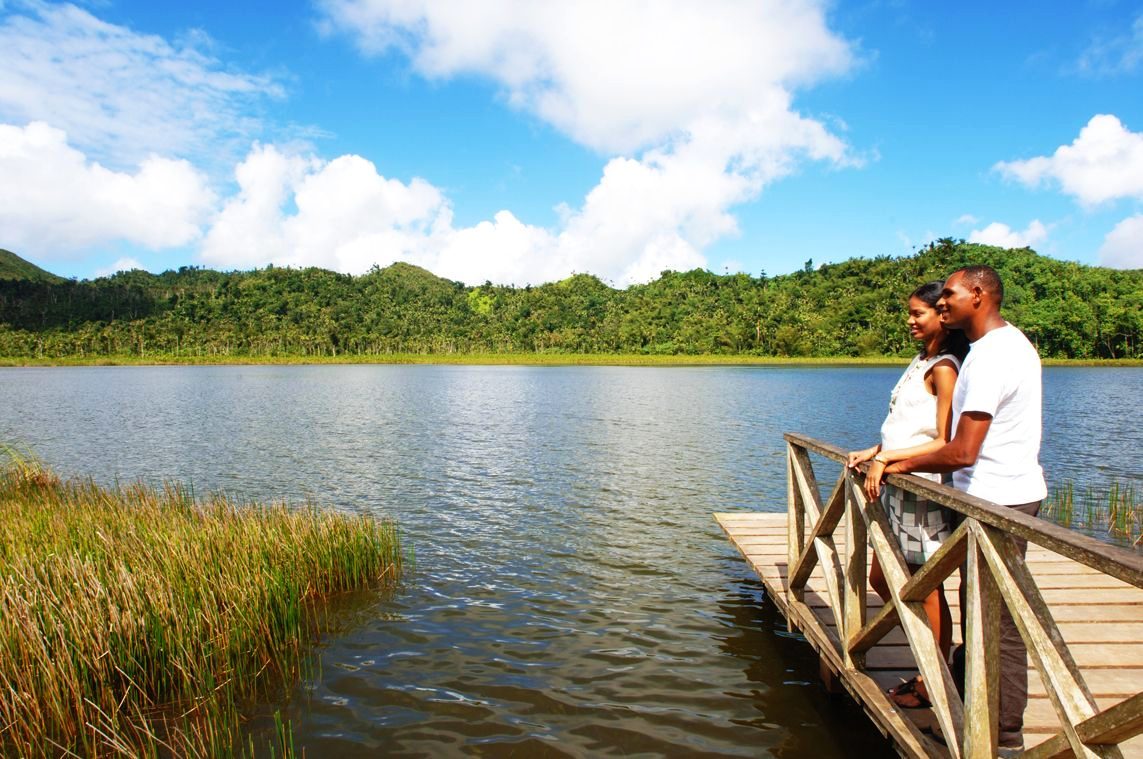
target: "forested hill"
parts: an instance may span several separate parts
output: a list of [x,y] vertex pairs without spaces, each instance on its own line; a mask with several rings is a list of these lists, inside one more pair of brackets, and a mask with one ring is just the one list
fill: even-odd
[[8,250],[0,249],[0,280],[27,280],[44,282],[61,283],[66,280],[48,272],[21,258]]
[[224,273],[189,267],[156,275],[135,271],[83,282],[0,278],[0,356],[318,356],[399,353],[530,352],[816,356],[908,355],[915,349],[904,323],[904,298],[915,286],[970,263],[987,263],[999,269],[1007,287],[1004,315],[1028,334],[1046,357],[1143,358],[1143,270],[1120,271],[1053,260],[1027,250],[1008,250],[944,239],[909,257],[858,258],[780,276],[718,275],[705,271],[665,272],[654,282],[618,290],[585,273],[539,287],[464,286],[402,262],[355,277],[318,269],[269,269]]

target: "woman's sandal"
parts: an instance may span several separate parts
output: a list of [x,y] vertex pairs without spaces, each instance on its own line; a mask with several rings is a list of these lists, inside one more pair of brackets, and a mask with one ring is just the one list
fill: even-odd
[[[919,683],[919,676],[916,676],[911,679],[887,691],[890,696],[896,705],[905,709],[927,709],[932,707],[931,702],[916,689]],[[900,700],[900,696],[911,696],[915,700],[909,703],[905,703]]]

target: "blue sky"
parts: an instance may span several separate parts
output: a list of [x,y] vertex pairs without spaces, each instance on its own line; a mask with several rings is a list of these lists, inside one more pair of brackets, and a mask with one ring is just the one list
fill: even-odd
[[1143,267],[1143,4],[1108,0],[1067,3],[785,2],[602,2],[347,0],[170,3],[103,0],[73,4],[0,0],[0,245],[62,275],[89,278],[123,268],[318,266],[354,273],[402,259],[464,282],[538,283],[588,271],[618,286],[653,278],[665,268],[778,273],[855,256],[901,255],[946,235],[1007,246],[1028,245],[1054,258],[1131,268]]

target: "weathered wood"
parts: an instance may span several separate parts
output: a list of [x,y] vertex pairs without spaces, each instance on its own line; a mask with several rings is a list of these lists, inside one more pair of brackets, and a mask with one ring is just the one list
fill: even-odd
[[[845,481],[844,476],[835,487],[827,504],[813,527],[808,544],[817,548],[819,541],[831,541],[829,546],[836,550],[836,545],[833,544],[833,533],[845,513]],[[802,587],[817,563],[819,556],[819,550],[810,551],[806,549],[795,564],[791,564],[792,570],[789,576],[790,587]]]
[[[761,555],[745,545],[755,535],[785,534],[786,516],[778,513],[738,513],[716,515],[721,526],[764,582],[768,599],[802,631],[815,649],[837,666],[851,695],[860,700],[878,727],[893,738],[903,756],[941,756],[941,752],[918,733],[915,724],[907,719],[919,713],[895,710],[884,690],[910,677],[917,670],[902,632],[898,629],[867,653],[868,670],[848,669],[833,651],[839,634],[826,605],[826,594],[808,594],[820,607],[803,606],[798,612],[787,609],[783,582],[785,553]],[[1063,606],[1045,598],[1055,619],[1067,618],[1079,621],[1063,621],[1058,625],[1098,702],[1106,709],[1139,693],[1143,677],[1143,653],[1137,643],[1143,623],[1143,593],[1137,592],[1136,606],[1095,607]],[[1039,677],[1033,672],[1029,682],[1030,701],[1025,724],[1026,746],[1050,739],[1059,728]],[[1121,626],[1126,640],[1124,657],[1115,668],[1088,669],[1087,661],[1104,662],[1102,640],[1116,640]],[[1084,576],[1092,570],[1065,559],[1047,562],[1030,562],[1029,569],[1038,580],[1040,567],[1047,566],[1056,577],[1067,563]],[[1142,732],[1140,726],[1125,720],[1115,738],[1123,742]],[[955,575],[945,592],[955,604]],[[1141,756],[1138,737],[1129,744],[1136,751],[1130,756]],[[799,620],[813,616],[814,624],[803,626]],[[808,586],[822,583],[816,572]],[[1076,645],[1074,640],[1091,640],[1090,646]],[[870,605],[877,603],[876,596],[869,594]],[[1030,546],[1029,557],[1040,550]]]
[[977,535],[966,527],[970,523],[965,521],[967,539],[966,596],[966,617],[965,646],[976,655],[966,658],[965,687],[966,725],[964,743],[964,754],[969,757],[990,757],[996,754],[998,738],[999,694],[999,632],[1000,598],[995,583],[989,573],[979,547]]
[[882,572],[917,664],[925,683],[935,714],[948,743],[949,754],[955,759],[961,756],[961,742],[964,729],[964,708],[947,665],[940,653],[928,622],[923,601],[901,601],[900,590],[911,577],[899,546],[891,533],[887,518],[879,501],[868,501],[863,512],[870,542],[881,566]]
[[[1109,708],[1077,725],[1075,731],[1084,744],[1099,745],[1118,743],[1139,734],[1143,729],[1143,693],[1139,693],[1134,696]],[[1029,759],[1051,759],[1071,755],[1071,748],[1064,733],[1061,733],[1030,749],[1025,755]]]
[[[861,483],[868,467],[846,471],[842,449],[792,433],[787,435],[787,515],[719,515],[720,523],[765,583],[767,592],[793,629],[801,630],[824,664],[908,756],[989,756],[997,739],[998,618],[1001,602],[1011,610],[1038,677],[1030,678],[1025,740],[1028,747],[1043,742],[1037,755],[1119,756],[1124,743],[1135,753],[1143,747],[1143,706],[1140,702],[1143,656],[1143,557],[1046,522],[910,475],[889,477],[893,484],[961,513],[963,525],[911,577],[879,501],[866,503]],[[967,704],[960,701],[928,625],[922,601],[948,578],[954,592],[961,579],[953,574],[966,563]],[[928,740],[883,691],[888,684],[901,682],[919,668],[934,706],[932,713],[950,744],[947,753]],[[824,507],[810,458],[811,451],[843,465],[842,474]],[[869,555],[871,545],[885,576],[890,597],[885,604],[867,588]],[[1015,548],[1014,537],[1028,540],[1027,561]],[[943,590],[953,609],[960,605]]]
[[[797,565],[805,547],[804,539],[805,533],[805,510],[800,491],[796,485],[795,468],[795,448],[792,444],[787,446],[787,499],[788,503],[787,558],[787,566],[791,567]],[[803,596],[803,588],[794,586],[790,591],[796,599],[800,600]],[[793,632],[792,621],[788,619],[789,632]]]
[[809,456],[805,450],[795,446],[791,446],[791,452],[794,465],[793,470],[796,484],[799,490],[806,515],[812,522],[816,522],[820,517],[822,510],[822,506],[820,498],[820,489]]
[[[1073,622],[1061,622],[1056,616],[1061,632],[1075,654],[1076,645],[1096,643],[1104,648],[1107,644],[1124,643],[1143,645],[1143,623],[1121,622],[1114,624],[1093,621]],[[1117,656],[1114,662],[1117,667],[1124,659]],[[1143,660],[1143,656],[1139,656],[1139,660]],[[1081,658],[1077,655],[1077,661]]]
[[[822,568],[830,601],[830,607],[839,628],[843,627],[842,592],[844,581],[844,573],[831,531],[826,533],[815,528],[822,522],[827,513],[820,500],[820,493],[810,460],[805,451],[795,448],[793,452],[793,471],[806,513],[813,520],[815,527],[813,541],[806,547],[807,551],[811,549],[816,553],[818,562]],[[838,517],[840,520],[840,501],[831,497],[831,504],[838,503]],[[790,588],[798,587],[791,578]],[[835,497],[840,489],[835,487]]]
[[848,640],[848,647],[852,654],[864,653],[881,641],[888,633],[899,625],[899,620],[896,605],[892,603],[883,605],[865,627],[853,634]]
[[839,648],[837,638],[815,614],[809,613],[805,607],[798,609],[790,607],[807,639],[819,654],[821,660],[835,671],[845,675],[841,682],[846,689],[863,703],[874,703],[880,706],[870,714],[881,728],[890,732],[907,757],[926,757],[932,755],[927,741],[914,724],[889,706],[886,694],[872,679],[858,671],[845,669],[838,653]]
[[1117,749],[1109,746],[1098,752],[1086,746],[1075,731],[1075,725],[1097,714],[1099,709],[1052,618],[1050,613],[1011,538],[997,530],[970,522],[976,545],[988,564],[998,588],[1027,647],[1029,656],[1039,671],[1049,697],[1058,713],[1071,749],[1077,757],[1120,756]]
[[856,652],[849,643],[851,637],[865,626],[867,612],[868,560],[866,547],[867,535],[864,520],[861,514],[862,503],[853,493],[852,473],[847,469],[839,483],[842,487],[846,509],[846,536],[847,556],[845,571],[844,626],[840,639],[844,641],[843,656],[847,669],[863,669],[865,665],[864,649]]
[[[1108,544],[1053,523],[993,504],[946,486],[910,475],[889,475],[889,482],[1016,537],[1023,538],[1123,581],[1137,588],[1143,588],[1143,556],[1125,548]],[[784,437],[791,447],[800,447],[839,462],[844,462],[848,453],[839,447],[795,433],[786,433]]]
[[[1108,697],[1120,699],[1133,695],[1141,690],[1139,683],[1143,683],[1143,662],[1137,660],[1124,662],[1119,668],[1105,669],[1088,669],[1083,671],[1089,688],[1096,697]],[[1038,676],[1032,676],[1029,680],[1029,697],[1046,697],[1046,689]]]

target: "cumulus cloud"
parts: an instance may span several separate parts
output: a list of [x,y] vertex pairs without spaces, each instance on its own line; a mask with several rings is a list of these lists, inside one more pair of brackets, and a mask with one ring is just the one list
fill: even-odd
[[477,73],[501,84],[509,102],[542,118],[581,143],[608,152],[628,153],[640,147],[659,143],[698,120],[713,116],[739,124],[755,113],[771,112],[791,88],[847,71],[854,62],[850,47],[826,28],[821,2],[768,0],[748,3],[721,0],[698,4],[684,0],[666,0],[656,3],[634,2],[537,3],[526,0],[497,0],[476,4],[456,0],[324,0],[328,27],[349,33],[363,50],[376,55],[395,48],[408,56],[417,71],[430,79]]
[[1031,159],[997,163],[993,169],[1030,187],[1035,187],[1048,183],[1058,183],[1063,192],[1074,197],[1083,205],[1090,206],[1121,198],[1143,199],[1143,133],[1131,132],[1113,115],[1095,115],[1070,145],[1060,146],[1052,156],[1039,156]]
[[1102,265],[1116,268],[1129,269],[1143,268],[1143,214],[1136,214],[1120,222],[1107,236],[1099,251],[1099,260]]
[[[326,28],[350,36],[367,53],[400,52],[418,75],[434,80],[477,75],[498,85],[506,103],[608,157],[597,186],[562,209],[553,227],[533,226],[506,209],[471,227],[456,227],[449,199],[426,179],[394,180],[361,155],[344,155],[329,161],[278,145],[249,143],[263,129],[253,110],[265,95],[281,95],[281,87],[270,78],[230,70],[209,54],[209,42],[193,32],[176,43],[104,22],[78,7],[21,0],[0,23],[0,120],[47,122],[5,129],[2,140],[19,148],[0,157],[5,176],[17,177],[21,195],[0,196],[7,243],[45,253],[118,240],[156,249],[198,242],[200,261],[223,268],[265,265],[313,265],[357,273],[401,258],[465,282],[536,283],[586,271],[622,284],[654,278],[662,270],[707,266],[705,247],[739,231],[733,210],[809,159],[844,168],[862,160],[822,122],[793,108],[794,90],[849,71],[856,63],[851,45],[828,30],[823,2],[682,2],[535,3],[528,0],[494,0],[481,4],[416,0],[324,0]],[[213,169],[234,166],[235,192],[220,202],[190,163],[169,156],[193,159]],[[66,203],[57,189],[69,186]]]
[[440,221],[429,236],[442,273],[477,282],[503,271],[501,281],[529,281],[583,270],[625,283],[653,278],[663,269],[705,267],[704,248],[721,237],[738,233],[732,207],[754,199],[768,183],[792,173],[803,160],[821,160],[835,166],[856,166],[862,160],[820,122],[793,110],[792,90],[847,71],[856,64],[851,46],[828,30],[820,2],[682,2],[535,3],[528,0],[500,0],[479,4],[417,0],[324,0],[327,29],[349,34],[366,54],[397,51],[408,57],[414,70],[430,80],[477,74],[500,85],[506,102],[546,122],[579,143],[613,156],[579,208],[564,207],[558,229],[531,228],[506,210],[472,229],[456,230]]
[[119,272],[146,268],[137,259],[129,257],[125,257],[117,260],[109,266],[97,270],[94,274],[96,278],[109,276]]
[[1033,247],[1046,240],[1048,235],[1048,228],[1038,220],[1033,220],[1024,231],[1012,230],[1008,225],[998,222],[994,222],[979,230],[973,230],[968,238],[969,242],[991,245],[1007,248],[1016,248]]
[[[698,247],[734,225],[733,219],[717,207],[726,197],[712,198],[705,207],[696,203],[685,188],[692,175],[674,166],[666,155],[660,165],[621,159],[610,162],[599,185],[591,191],[581,210],[566,209],[561,227],[553,230],[526,224],[506,209],[471,227],[455,227],[450,203],[440,190],[418,177],[406,183],[382,176],[373,164],[360,156],[346,155],[332,161],[287,154],[273,146],[256,146],[236,170],[239,192],[227,200],[202,244],[202,261],[216,267],[248,267],[271,263],[295,266],[322,266],[356,274],[400,259],[423,266],[440,275],[474,284],[485,280],[521,284],[555,280],[580,270],[622,283],[651,279],[665,269],[690,269],[706,264]],[[657,210],[652,214],[635,214],[632,209],[644,201]],[[735,186],[727,186],[725,193],[739,192]],[[654,173],[670,174],[665,180]]]
[[230,71],[206,52],[210,44],[203,33],[186,34],[179,44],[101,21],[87,11],[70,4],[52,4],[31,0],[9,3],[0,22],[0,120],[15,124],[41,120],[66,131],[75,145],[115,169],[134,165],[153,154],[210,160],[227,144],[237,158],[262,128],[252,108],[265,96],[282,96],[282,87],[266,76]]
[[24,127],[0,124],[0,191],[0,229],[4,230],[4,244],[17,250],[34,250],[38,256],[51,257],[79,253],[96,244],[123,241],[154,249],[185,245],[196,239],[216,200],[203,175],[186,161],[148,156],[133,171],[115,172],[91,160],[69,144],[65,132],[36,121]]
[[954,224],[959,225],[975,225],[979,221],[978,218],[971,214],[963,214],[955,220]]
[[737,221],[728,209],[753,197],[765,182],[790,170],[790,156],[777,150],[750,172],[728,170],[719,147],[726,124],[699,123],[695,130],[704,137],[646,151],[640,158],[615,157],[606,163],[599,183],[586,195],[580,208],[562,207],[560,224],[551,229],[529,225],[505,209],[473,227],[456,228],[450,205],[441,191],[419,177],[406,183],[382,176],[374,164],[359,156],[342,156],[330,162],[285,153],[273,146],[256,146],[235,172],[240,191],[227,201],[203,243],[202,260],[210,266],[247,267],[271,262],[279,265],[320,266],[356,273],[400,259],[416,263],[441,275],[471,283],[488,280],[525,285],[562,278],[575,271],[592,273],[621,285],[652,279],[665,269],[686,270],[708,265],[702,249],[717,239],[737,233]]
[[226,201],[203,243],[201,257],[208,265],[247,267],[270,262],[282,265],[321,266],[359,274],[374,264],[423,255],[433,219],[448,214],[441,192],[420,178],[406,184],[381,176],[369,160],[348,154],[327,163],[316,158],[285,154],[274,146],[256,146],[235,171],[240,191]]

